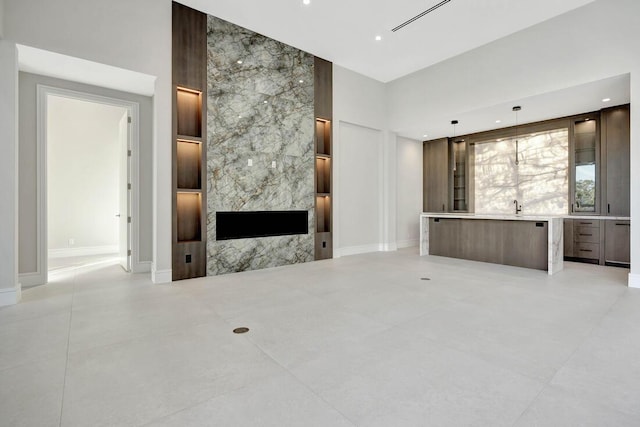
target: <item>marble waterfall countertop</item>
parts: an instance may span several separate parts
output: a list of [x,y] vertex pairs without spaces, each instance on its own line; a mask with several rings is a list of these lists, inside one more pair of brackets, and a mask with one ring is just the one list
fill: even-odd
[[540,221],[547,221],[559,218],[563,219],[604,220],[630,220],[630,217],[607,216],[589,215],[542,215],[512,214],[487,214],[465,213],[423,212],[420,217],[433,217],[469,219],[483,219],[506,220]]
[[457,218],[462,219],[481,219],[504,220],[538,221],[548,221],[552,219],[562,219],[565,217],[561,215],[538,215],[506,214],[487,214],[465,213],[447,213],[442,212],[438,213],[422,213],[421,217]]
[[563,269],[563,262],[564,258],[563,249],[563,225],[564,219],[568,216],[560,215],[538,215],[504,214],[486,214],[464,213],[422,213],[420,216],[420,255],[429,255],[429,218],[473,219],[505,220],[525,221],[548,222],[547,268],[548,274],[551,275]]

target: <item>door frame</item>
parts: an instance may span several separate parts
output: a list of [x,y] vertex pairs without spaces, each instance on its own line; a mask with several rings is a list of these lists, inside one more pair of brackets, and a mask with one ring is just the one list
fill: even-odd
[[30,277],[29,284],[23,281],[23,285],[30,286],[48,283],[48,217],[47,194],[48,173],[47,168],[47,129],[48,99],[49,95],[125,108],[131,118],[130,133],[131,166],[129,179],[131,184],[130,204],[131,222],[129,239],[131,243],[131,272],[135,273],[141,270],[139,255],[139,129],[139,103],[115,98],[106,97],[88,93],[38,84],[37,89],[37,123],[36,174],[37,190],[36,194],[37,202],[37,228],[36,232],[37,246],[36,274]]

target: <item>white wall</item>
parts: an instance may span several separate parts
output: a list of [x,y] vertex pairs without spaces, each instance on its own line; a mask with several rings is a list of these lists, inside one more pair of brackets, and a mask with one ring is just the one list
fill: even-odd
[[3,37],[4,31],[4,0],[0,0],[0,39],[4,38]]
[[334,188],[334,223],[333,236],[334,256],[339,256],[380,250],[384,246],[385,236],[385,188],[387,184],[385,178],[390,174],[384,156],[387,141],[385,100],[385,85],[377,81],[335,65],[333,69],[333,115],[334,121],[333,132]]
[[171,85],[171,0],[140,0],[133,2],[126,0],[60,0],[48,2],[29,0],[5,0],[5,23],[4,34],[7,39],[21,44],[144,73],[157,77],[154,99],[153,127],[154,143],[152,154],[154,167],[153,178],[153,257],[152,278],[157,282],[169,282],[171,278],[171,119]]
[[18,253],[17,248],[18,214],[18,119],[17,111],[18,95],[18,73],[17,52],[15,44],[0,39],[0,151],[0,201],[0,244],[0,306],[17,303],[20,299],[20,292],[21,288],[18,282]]
[[106,253],[117,252],[119,221],[115,215],[121,211],[119,204],[119,163],[122,149],[120,140],[119,123],[128,111],[124,108],[54,96],[49,96],[47,112],[47,181],[48,247],[50,255],[72,253],[64,249],[74,248],[79,254],[83,248],[90,251],[101,250]]
[[423,187],[423,142],[399,137],[397,141],[397,232],[397,248],[419,246],[419,216],[422,211],[423,205],[422,201]]
[[336,150],[340,160],[339,166],[340,186],[340,209],[335,212],[334,219],[340,235],[340,255],[346,255],[380,250],[382,235],[383,202],[381,189],[383,182],[383,135],[382,131],[342,122],[339,125],[340,143]]
[[[634,106],[640,105],[640,56],[637,51],[640,38],[640,3],[636,0],[599,0],[584,7],[522,31],[388,84],[388,94],[390,129],[395,131],[420,123],[427,123],[432,120],[449,120],[457,114],[606,78],[627,73],[631,73],[631,177],[637,175],[640,170],[640,109]],[[632,226],[640,220],[640,182],[631,180],[631,258],[632,272],[629,283],[640,287],[640,226]]]

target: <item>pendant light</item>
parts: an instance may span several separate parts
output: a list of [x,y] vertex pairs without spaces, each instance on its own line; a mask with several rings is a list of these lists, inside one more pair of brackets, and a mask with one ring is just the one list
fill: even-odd
[[456,171],[457,166],[456,163],[456,152],[455,147],[456,129],[456,125],[459,123],[458,120],[452,120],[451,123],[453,126],[453,136],[452,140],[454,144],[453,147],[453,171]]
[[514,106],[512,110],[514,111],[515,115],[515,124],[516,122],[515,131],[515,165],[519,165],[519,151],[518,130],[518,112],[522,110],[521,106]]

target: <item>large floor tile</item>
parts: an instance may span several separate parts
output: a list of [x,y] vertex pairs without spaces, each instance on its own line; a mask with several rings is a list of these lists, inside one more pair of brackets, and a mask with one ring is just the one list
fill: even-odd
[[66,361],[66,357],[41,360],[10,369],[0,370],[0,425],[16,427],[23,426],[27,427],[38,426],[59,426]]
[[560,390],[554,387],[547,387],[525,412],[515,425],[517,427],[536,427],[540,426],[551,427],[630,427],[640,425],[640,417],[625,414],[607,407],[597,402],[579,399],[572,394]]
[[243,336],[234,335],[228,326],[220,321],[193,327],[186,327],[182,332],[160,336],[155,336],[71,354],[68,363],[62,421],[62,425],[69,426],[138,425],[178,411],[245,386],[261,379],[284,373],[283,369],[266,356]]
[[125,303],[83,307],[73,310],[69,340],[69,351],[74,352],[90,348],[108,345],[152,335],[160,335],[182,330],[196,325],[213,321],[219,319],[215,312],[197,299],[189,295],[176,294],[169,296],[164,296],[147,299],[138,298]]
[[338,427],[355,426],[342,415],[290,375],[284,374],[248,386],[187,409],[160,420],[150,423],[150,426],[165,427],[173,426],[179,427],[211,425],[216,426],[252,427],[256,426],[267,427],[285,427],[290,426],[323,427],[327,426]]
[[362,426],[463,425],[511,425],[541,390],[542,384],[504,369],[497,368],[479,359],[459,351],[440,346],[428,340],[413,336],[411,331],[395,329],[365,339],[356,346],[320,356],[312,361],[296,367],[293,371],[297,377],[357,425]]
[[68,346],[70,313],[63,313],[8,323],[0,323],[0,370],[38,361],[66,357]]
[[288,302],[267,307],[243,314],[228,321],[235,325],[249,327],[252,331],[248,338],[284,367],[290,367],[310,359],[319,353],[346,345],[355,339],[387,329],[387,325],[365,316],[342,308],[317,297],[310,295],[293,303]]
[[640,324],[633,324],[606,317],[603,321],[563,367],[559,371],[553,379],[551,384],[580,398],[597,402],[623,412],[636,416],[640,416],[640,359]]

